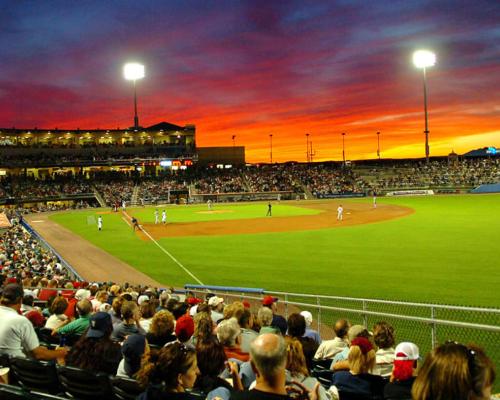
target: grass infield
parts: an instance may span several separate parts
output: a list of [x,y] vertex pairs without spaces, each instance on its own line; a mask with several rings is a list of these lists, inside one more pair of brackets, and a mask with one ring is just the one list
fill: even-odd
[[[162,238],[158,242],[205,284],[255,287],[292,292],[453,304],[500,307],[500,195],[465,195],[398,198],[378,198],[378,204],[395,204],[413,208],[416,212],[403,218],[369,224],[318,230],[252,234]],[[109,213],[105,210],[90,210],[82,212],[69,212],[52,215],[53,220],[157,280],[176,287],[195,282],[151,241],[141,240],[123,220],[121,213]],[[206,214],[207,206],[167,206],[168,223],[238,219],[243,225],[248,218],[266,218],[267,203],[250,204],[216,204],[213,210],[225,212]],[[301,207],[291,202],[273,203],[273,218],[315,214],[319,211]],[[154,223],[154,208],[126,210],[142,223]],[[104,230],[98,233],[95,221],[101,212],[104,220]],[[342,200],[346,209],[351,201],[371,203],[371,199]]]

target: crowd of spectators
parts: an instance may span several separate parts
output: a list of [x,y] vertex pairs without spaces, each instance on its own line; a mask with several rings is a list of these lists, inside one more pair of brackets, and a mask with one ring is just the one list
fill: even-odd
[[[330,400],[359,397],[370,399],[434,399],[488,399],[495,377],[494,365],[478,346],[447,343],[436,347],[421,364],[417,344],[397,341],[397,333],[389,323],[382,321],[370,328],[341,319],[334,324],[334,338],[326,339],[312,328],[312,315],[307,311],[291,313],[286,319],[278,313],[278,298],[265,295],[260,306],[252,305],[247,300],[226,304],[223,298],[211,293],[199,298],[190,292],[177,295],[173,289],[164,290],[139,285],[78,282],[66,272],[56,256],[43,248],[22,226],[16,225],[0,235],[0,355],[29,356],[44,360],[56,359],[61,364],[136,380],[141,399],[182,398],[191,399],[193,391],[203,398],[238,399],[276,398],[291,399],[294,395],[311,400]],[[49,340],[59,343],[64,336],[66,345],[50,351],[40,343],[47,341],[47,331]]]
[[172,191],[184,191],[193,194],[214,194],[268,192],[291,192],[297,194],[310,192],[316,198],[377,193],[381,195],[385,191],[405,189],[436,189],[469,188],[500,181],[500,159],[488,159],[465,160],[450,162],[446,160],[426,162],[400,162],[379,167],[371,167],[343,166],[337,163],[321,163],[301,164],[293,163],[237,167],[224,169],[195,166],[187,169],[160,174],[159,176],[141,176],[138,171],[90,171],[83,175],[76,176],[59,174],[43,179],[36,179],[32,177],[4,177],[0,183],[0,199],[14,199],[27,202],[31,200],[44,201],[55,198],[80,197],[84,199],[97,190],[109,207],[124,202],[130,204],[135,190],[137,203],[153,204],[167,201]]

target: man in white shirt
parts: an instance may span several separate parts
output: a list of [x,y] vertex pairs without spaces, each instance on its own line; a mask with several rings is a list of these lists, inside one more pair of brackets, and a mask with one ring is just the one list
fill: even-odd
[[63,359],[67,353],[67,349],[63,349],[50,350],[39,345],[39,340],[30,321],[25,317],[19,314],[23,296],[23,290],[21,286],[17,284],[8,284],[3,289],[0,299],[0,354],[7,354],[11,356],[31,356],[36,359],[44,360]]
[[340,206],[337,209],[337,219],[338,221],[342,221],[343,219],[343,210],[344,212],[342,205],[338,205]]

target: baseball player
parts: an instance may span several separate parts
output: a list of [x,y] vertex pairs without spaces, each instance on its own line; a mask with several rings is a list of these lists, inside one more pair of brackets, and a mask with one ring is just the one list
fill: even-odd
[[343,219],[343,213],[344,209],[343,209],[342,205],[339,205],[338,209],[337,207],[337,219],[338,221],[342,221]]
[[375,192],[373,194],[373,208],[377,208],[377,196]]
[[159,224],[159,211],[156,209],[154,213],[155,219],[155,224]]
[[103,222],[102,216],[99,216],[97,222],[98,230],[100,231],[102,230]]
[[166,210],[163,210],[162,212],[162,216],[161,218],[162,224],[166,224],[167,222],[167,215]]
[[207,207],[210,212],[212,209],[212,201],[209,199],[207,202]]
[[267,216],[272,216],[272,205],[269,201],[268,205],[268,209],[266,215]]

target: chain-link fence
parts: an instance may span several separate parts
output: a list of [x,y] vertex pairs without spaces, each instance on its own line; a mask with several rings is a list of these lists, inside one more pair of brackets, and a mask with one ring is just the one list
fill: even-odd
[[[333,327],[336,320],[342,318],[347,319],[353,324],[361,324],[371,330],[376,322],[385,321],[392,325],[395,330],[396,342],[408,341],[418,344],[422,358],[435,346],[448,340],[458,341],[465,344],[474,343],[485,349],[486,353],[496,365],[498,371],[500,367],[500,309],[455,306],[353,298],[265,291],[261,289],[227,288],[215,287],[185,286],[203,294],[208,290],[214,290],[228,301],[245,300],[249,301],[254,309],[260,306],[263,295],[271,295],[279,298],[277,311],[286,317],[291,313],[306,310],[310,311],[313,316],[312,328],[319,331],[323,340],[334,338]],[[500,384],[497,383],[495,390],[500,390]]]

